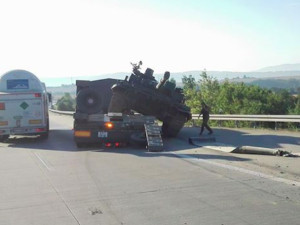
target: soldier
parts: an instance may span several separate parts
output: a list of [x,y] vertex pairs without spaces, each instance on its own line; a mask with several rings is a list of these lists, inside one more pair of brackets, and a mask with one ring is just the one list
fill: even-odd
[[204,130],[204,126],[209,132],[208,134],[212,134],[213,132],[211,128],[209,127],[208,122],[209,118],[209,114],[210,108],[203,102],[201,103],[202,107],[202,108],[198,117],[198,120],[202,113],[203,117],[203,119],[201,127],[201,131],[200,131],[199,135],[203,135],[202,134]]

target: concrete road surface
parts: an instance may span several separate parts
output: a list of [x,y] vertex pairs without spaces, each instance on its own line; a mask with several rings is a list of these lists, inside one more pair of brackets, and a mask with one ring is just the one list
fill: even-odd
[[[72,132],[72,117],[51,114],[51,132],[48,140],[41,140],[35,137],[13,137],[5,143],[0,143],[0,224],[7,225],[83,225],[87,224],[122,225],[160,224],[167,225],[200,225],[229,225],[300,224],[300,194],[299,173],[282,167],[292,164],[299,164],[299,158],[286,158],[267,156],[234,155],[203,148],[196,148],[188,144],[186,138],[196,132],[197,128],[188,128],[182,131],[177,139],[165,140],[166,151],[159,153],[149,153],[144,149],[128,147],[115,149],[95,147],[78,150],[73,141]],[[299,134],[287,135],[287,140],[292,140],[292,145],[298,145]],[[217,138],[229,140],[235,136],[226,139],[222,130],[215,130]],[[247,134],[238,135],[240,131],[236,131],[236,137],[241,137]],[[279,166],[272,165],[274,160]]]

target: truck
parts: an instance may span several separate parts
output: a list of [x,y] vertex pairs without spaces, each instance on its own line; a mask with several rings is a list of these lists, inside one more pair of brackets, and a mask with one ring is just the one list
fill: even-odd
[[46,89],[45,84],[40,81],[37,76],[30,72],[25,70],[13,70],[3,74],[0,78],[0,141],[4,141],[8,139],[10,135],[38,135],[42,138],[47,138],[49,133],[49,120],[48,107],[49,101]]
[[108,110],[112,96],[112,92],[111,87],[119,81],[115,79],[103,79],[94,81],[80,80],[76,81],[77,90],[76,91],[76,110],[73,115],[74,119],[74,138],[76,145],[80,148],[88,145],[97,144],[103,145],[107,147],[118,147],[130,144],[143,145],[147,147],[149,151],[162,151],[163,145],[159,128],[154,117],[150,115],[146,116],[134,113],[132,111],[124,112],[109,112]]
[[[76,111],[74,114],[74,135],[75,141],[78,147],[91,143],[103,143],[109,146],[113,145],[118,146],[122,143],[130,142],[141,143],[145,144],[150,151],[158,151],[162,149],[163,145],[161,137],[163,135],[167,137],[175,137],[183,126],[191,117],[190,108],[185,105],[183,91],[174,84],[168,81],[170,74],[167,70],[163,78],[160,82],[156,81],[153,75],[153,70],[148,67],[144,73],[140,72],[141,61],[137,64],[132,63],[133,71],[129,79],[127,75],[124,80],[112,79],[105,79],[93,81],[76,80],[77,89],[76,98]],[[162,130],[157,124],[156,120],[162,121]]]

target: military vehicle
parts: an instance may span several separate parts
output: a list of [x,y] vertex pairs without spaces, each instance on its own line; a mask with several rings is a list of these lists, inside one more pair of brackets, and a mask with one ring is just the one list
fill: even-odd
[[142,64],[142,60],[138,64],[132,64],[133,68],[133,71],[129,78],[126,76],[125,80],[118,80],[117,83],[112,86],[112,91],[113,93],[108,110],[110,112],[119,112],[124,113],[129,112],[132,110],[141,114],[154,116],[159,120],[163,122],[162,129],[162,134],[167,137],[175,137],[186,122],[191,119],[191,115],[190,108],[185,105],[184,100],[183,90],[179,88],[173,83],[168,80],[171,74],[167,71],[159,83],[153,76],[154,71],[148,67],[144,73],[140,72],[140,68]]
[[110,146],[118,146],[123,143],[137,143],[146,145],[149,151],[161,151],[163,146],[160,130],[154,118],[163,121],[162,131],[164,136],[176,136],[187,120],[191,119],[190,109],[184,103],[184,97],[181,88],[175,88],[176,85],[168,81],[170,73],[166,72],[162,80],[158,83],[153,76],[153,70],[148,68],[145,73],[140,72],[140,67],[142,62],[133,65],[133,72],[128,81],[128,77],[123,80],[109,79],[105,79],[93,81],[77,80],[76,83],[77,88],[76,107],[76,111],[74,114],[74,138],[78,148],[87,144],[100,143]]
[[154,116],[146,116],[139,114],[135,114],[112,112],[108,112],[108,108],[112,95],[111,87],[118,81],[115,79],[104,79],[95,81],[77,80],[76,83],[77,89],[76,106],[76,110],[74,114],[74,139],[78,147],[84,147],[85,145],[96,144],[101,144],[107,147],[117,147],[129,144],[135,144],[146,146],[149,151],[159,151],[163,150],[163,145],[160,132],[160,129],[157,124]]

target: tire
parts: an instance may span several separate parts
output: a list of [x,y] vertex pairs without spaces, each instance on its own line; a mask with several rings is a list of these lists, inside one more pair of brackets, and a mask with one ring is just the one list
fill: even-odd
[[49,131],[46,132],[41,134],[40,133],[40,138],[43,139],[47,139],[49,135]]
[[0,135],[0,142],[2,142],[6,141],[9,137],[9,135]]
[[85,143],[76,142],[77,149],[78,148],[83,148],[87,146],[87,144]]
[[162,133],[164,137],[176,137],[178,133],[179,133],[182,128],[187,120],[187,118],[181,115],[177,115],[176,117],[170,118],[167,120],[163,121],[162,129]]
[[146,146],[147,142],[147,141],[145,133],[141,132],[136,132],[138,133],[133,133],[130,137],[130,144],[136,146]]
[[79,91],[79,93],[77,95],[77,110],[84,113],[93,114],[97,113],[102,111],[103,103],[100,91],[92,88],[86,88]]
[[47,121],[46,132],[41,134],[40,133],[40,138],[43,139],[47,139],[49,135],[49,119],[47,119]]

